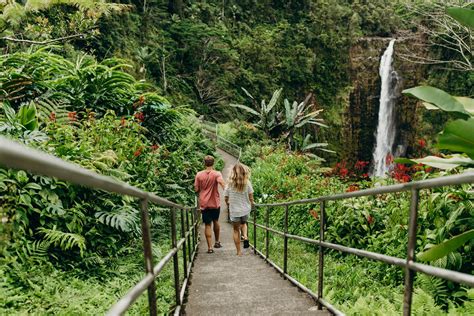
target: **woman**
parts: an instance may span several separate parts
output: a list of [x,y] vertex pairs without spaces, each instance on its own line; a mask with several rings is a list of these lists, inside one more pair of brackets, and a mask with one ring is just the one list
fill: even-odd
[[249,243],[247,233],[247,221],[251,210],[254,204],[253,193],[253,189],[250,180],[250,172],[249,168],[238,162],[233,168],[230,175],[227,186],[224,192],[225,200],[229,211],[230,219],[233,225],[233,237],[238,256],[242,255],[240,241],[240,233],[241,229],[244,240],[244,248],[249,248]]

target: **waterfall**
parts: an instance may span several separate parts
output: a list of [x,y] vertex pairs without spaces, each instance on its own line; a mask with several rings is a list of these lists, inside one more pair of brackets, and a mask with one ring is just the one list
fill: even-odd
[[390,170],[391,161],[387,161],[387,157],[392,157],[392,150],[395,140],[396,130],[394,112],[394,104],[397,96],[396,93],[396,86],[398,79],[397,73],[392,69],[392,59],[394,48],[395,39],[392,39],[389,44],[382,57],[380,63],[379,72],[381,79],[381,89],[379,110],[378,119],[378,124],[376,134],[376,145],[373,154],[374,165],[373,168],[372,176],[383,177]]

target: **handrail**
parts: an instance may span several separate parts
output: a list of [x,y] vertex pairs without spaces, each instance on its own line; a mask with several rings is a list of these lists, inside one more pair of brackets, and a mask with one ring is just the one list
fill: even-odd
[[237,158],[239,162],[242,154],[242,148],[239,146],[233,143],[229,140],[219,135],[218,130],[218,125],[219,124],[203,120],[200,120],[203,127],[204,127],[203,131],[216,141],[216,146],[221,148],[223,150]]
[[[253,219],[248,222],[253,225],[253,241],[252,246],[254,253],[260,256],[287,278],[291,282],[314,298],[318,304],[318,309],[326,308],[336,315],[344,315],[323,299],[324,259],[324,249],[330,249],[382,262],[391,265],[399,266],[405,268],[405,283],[403,312],[405,316],[410,315],[412,301],[414,273],[419,272],[474,287],[474,276],[464,273],[415,262],[415,256],[419,194],[419,190],[447,186],[474,183],[474,172],[467,172],[463,174],[448,176],[402,184],[398,184],[351,192],[331,195],[315,198],[275,203],[257,204],[253,211]],[[399,258],[365,250],[345,246],[324,241],[324,234],[326,230],[325,210],[326,202],[330,201],[399,192],[411,191],[411,199],[409,217],[407,258]],[[288,239],[297,240],[319,246],[318,290],[317,295],[288,274]],[[288,232],[288,216],[289,206],[320,203],[319,217],[320,221],[320,236],[318,240],[290,234]],[[269,259],[269,232],[279,235],[284,237],[283,269]],[[284,231],[277,230],[269,226],[269,209],[273,207],[285,207]],[[265,253],[257,249],[257,227],[265,229]],[[257,211],[261,208],[265,208],[264,224],[257,224]]]
[[[199,216],[195,215],[196,206],[192,207],[180,205],[111,177],[101,175],[77,165],[63,160],[54,156],[12,141],[0,136],[0,165],[14,169],[27,170],[33,173],[53,177],[79,185],[112,193],[134,197],[140,199],[140,214],[146,275],[117,302],[112,306],[107,315],[123,315],[141,294],[148,288],[149,315],[157,315],[155,279],[169,261],[173,258],[174,270],[174,281],[176,306],[175,314],[179,314],[183,301],[185,292],[191,272],[191,264],[194,260],[198,246],[198,235]],[[171,208],[171,236],[173,243],[173,247],[157,265],[153,266],[152,244],[149,219],[148,202]],[[183,263],[185,267],[185,277],[182,285],[180,286],[178,264],[178,252],[183,249]],[[181,239],[176,241],[176,211],[181,209]],[[188,224],[190,213],[192,225]],[[193,248],[191,254],[191,243]]]

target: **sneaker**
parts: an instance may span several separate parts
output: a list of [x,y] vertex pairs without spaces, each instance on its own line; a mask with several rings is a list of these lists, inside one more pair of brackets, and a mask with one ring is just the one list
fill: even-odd
[[249,240],[244,240],[243,244],[244,242],[244,248],[249,248]]

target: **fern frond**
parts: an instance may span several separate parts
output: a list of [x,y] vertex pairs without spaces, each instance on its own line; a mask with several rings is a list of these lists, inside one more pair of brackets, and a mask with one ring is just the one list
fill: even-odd
[[77,247],[80,251],[81,258],[82,257],[86,248],[85,238],[79,234],[69,233],[64,232],[56,230],[56,226],[52,229],[49,229],[42,227],[37,230],[44,235],[44,240],[49,242],[53,245],[59,247],[65,251],[72,249],[73,247]]
[[101,223],[119,230],[126,232],[136,231],[139,230],[138,223],[139,223],[138,212],[137,210],[129,206],[122,206],[122,207],[109,211],[100,211],[95,213],[95,216]]

